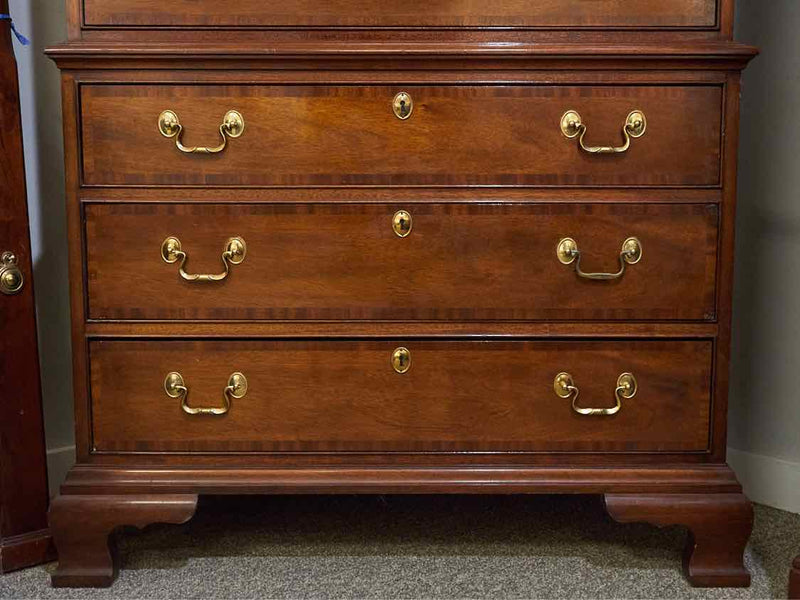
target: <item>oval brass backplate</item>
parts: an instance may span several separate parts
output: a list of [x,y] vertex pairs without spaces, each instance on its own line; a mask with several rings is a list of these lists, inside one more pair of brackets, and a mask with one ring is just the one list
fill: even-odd
[[574,387],[574,381],[570,373],[562,372],[555,377],[553,387],[556,395],[562,398],[567,398],[571,396],[573,392],[570,388]]
[[571,110],[565,113],[561,118],[560,127],[563,135],[569,139],[573,139],[581,133],[582,129],[582,118],[578,112]]
[[634,138],[639,138],[645,134],[647,126],[647,121],[643,111],[635,110],[630,112],[626,120],[626,128],[630,136]]
[[235,110],[230,110],[225,115],[223,119],[223,127],[230,138],[238,138],[243,134],[245,127],[245,123],[241,114]]
[[178,254],[182,252],[182,246],[180,241],[178,238],[170,236],[163,241],[161,248],[161,255],[163,260],[169,264],[175,263],[178,259]]
[[396,349],[393,353],[391,362],[394,369],[397,373],[402,374],[407,373],[411,367],[411,359],[410,352],[406,347],[401,347]]
[[404,238],[408,236],[411,232],[413,227],[413,222],[411,214],[403,209],[394,214],[392,221],[392,227],[397,236]]
[[236,265],[241,264],[244,260],[246,256],[246,242],[241,238],[239,237],[229,238],[226,248],[226,252],[230,255],[228,259],[231,264]]
[[167,395],[172,398],[179,398],[184,393],[183,389],[178,388],[185,388],[185,382],[181,374],[177,372],[170,372],[166,377],[164,383],[164,388]]
[[634,375],[630,373],[624,373],[618,377],[617,387],[621,390],[619,394],[622,398],[629,399],[634,397],[638,390],[638,383]]
[[642,244],[636,237],[630,237],[623,242],[621,253],[626,263],[631,264],[636,264],[641,260],[643,253]]
[[171,110],[165,110],[159,115],[158,123],[159,131],[164,137],[171,138],[178,134],[181,126],[177,114]]
[[24,279],[21,271],[17,265],[17,257],[11,252],[6,251],[2,255],[0,269],[0,291],[5,295],[14,295],[18,293],[22,290],[24,283]]
[[230,397],[237,399],[243,398],[247,394],[248,388],[248,382],[243,373],[235,372],[229,377],[228,386],[233,389],[230,393]]
[[578,247],[576,241],[571,238],[565,238],[559,241],[557,248],[557,257],[561,263],[567,265],[572,263],[576,259]]
[[409,94],[405,92],[400,92],[395,97],[393,101],[393,110],[398,119],[403,120],[407,120],[413,114],[414,104],[413,100]]

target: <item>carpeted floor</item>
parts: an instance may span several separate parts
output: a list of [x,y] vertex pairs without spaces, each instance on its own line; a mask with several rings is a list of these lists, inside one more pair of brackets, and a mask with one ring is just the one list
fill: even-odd
[[280,497],[204,498],[194,520],[183,526],[152,526],[143,532],[127,531],[120,538],[121,574],[111,590],[53,590],[48,586],[53,564],[0,577],[0,597],[22,598],[495,598],[785,598],[789,564],[800,549],[800,516],[757,506],[755,531],[745,558],[754,577],[751,589],[693,590],[681,575],[681,552],[686,531],[680,528],[659,529],[646,525],[617,525],[605,514],[600,497],[464,497],[340,497]]

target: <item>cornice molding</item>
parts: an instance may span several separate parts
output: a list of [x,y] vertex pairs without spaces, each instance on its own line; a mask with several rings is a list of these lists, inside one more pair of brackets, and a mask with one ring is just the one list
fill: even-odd
[[211,68],[301,68],[310,61],[319,68],[320,64],[352,68],[353,64],[366,69],[373,63],[384,70],[388,61],[415,68],[457,68],[461,62],[465,68],[503,64],[508,68],[566,68],[575,69],[620,68],[679,68],[742,69],[758,52],[756,48],[728,41],[665,44],[504,43],[368,42],[330,42],[265,44],[199,43],[178,45],[166,43],[71,42],[49,48],[46,52],[62,69],[82,69],[175,68],[175,61],[180,60],[180,69]]

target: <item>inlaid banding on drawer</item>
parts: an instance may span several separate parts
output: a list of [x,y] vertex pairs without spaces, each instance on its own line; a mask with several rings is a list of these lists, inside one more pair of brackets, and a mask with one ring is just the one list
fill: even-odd
[[[709,204],[352,204],[89,204],[85,205],[89,318],[96,320],[708,320],[715,318],[715,296],[718,206]],[[572,239],[581,256],[571,262],[558,254],[560,240]],[[638,241],[638,261],[621,254],[632,238]],[[614,278],[598,281],[580,275],[616,272],[623,265],[624,271]],[[407,230],[397,220],[402,210],[408,213]]]
[[[404,187],[423,186],[453,187],[486,186],[513,187],[716,187],[720,186],[722,93],[721,86],[547,86],[543,85],[421,86],[214,86],[85,84],[80,87],[84,186],[356,187],[361,186]],[[577,113],[586,127],[585,146],[618,147],[624,144],[623,127],[632,111],[646,115],[647,131],[623,155],[591,155],[562,133],[560,123],[567,110]],[[188,154],[176,148],[176,138],[189,148],[216,146],[220,143],[220,123],[233,110],[247,123],[242,134],[217,154]],[[167,140],[159,131],[159,120],[166,111],[180,119],[181,136]],[[392,103],[400,91],[409,94],[414,112],[405,120],[396,118]]]
[[[707,341],[532,341],[528,342],[414,341],[94,341],[90,346],[93,444],[97,452],[302,452],[703,452],[709,444],[712,343]],[[595,407],[614,407],[617,382],[623,372],[636,375],[636,395],[622,398],[621,410],[610,416],[581,415],[573,409],[571,399],[557,396],[552,383],[559,372],[569,372],[580,389],[580,404]],[[220,406],[232,373],[246,375],[247,387],[237,397],[228,389],[230,409],[223,414],[189,414],[182,407],[183,395],[165,393],[164,377],[177,371],[188,392],[185,403],[195,406]],[[410,368],[400,373],[390,359],[400,345],[410,352]]]

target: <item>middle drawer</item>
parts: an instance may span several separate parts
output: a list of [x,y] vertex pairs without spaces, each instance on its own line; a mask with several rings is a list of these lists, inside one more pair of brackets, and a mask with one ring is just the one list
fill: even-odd
[[365,204],[142,204],[87,204],[85,211],[89,319],[100,320],[708,320],[714,319],[718,206],[709,204],[423,204],[405,205]]

